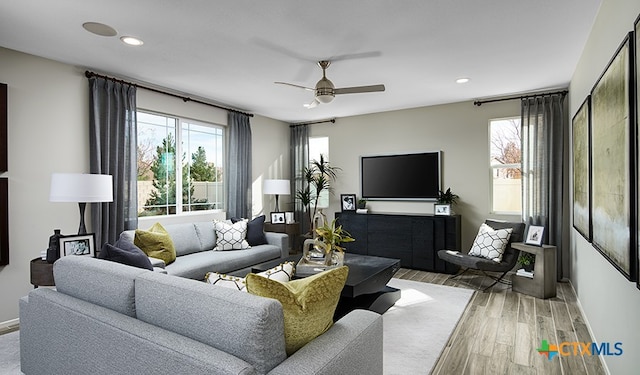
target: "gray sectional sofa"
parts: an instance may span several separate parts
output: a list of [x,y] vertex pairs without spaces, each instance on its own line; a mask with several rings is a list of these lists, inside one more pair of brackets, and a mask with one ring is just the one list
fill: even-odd
[[382,374],[383,349],[381,316],[370,311],[354,310],[338,321],[327,331],[290,356],[285,354],[283,306],[277,301],[197,281],[88,257],[67,256],[54,263],[54,274],[57,290],[45,288],[35,289],[20,300],[20,338],[22,371],[26,374],[290,374]]
[[[176,250],[177,260],[167,265],[160,259],[150,258],[154,267],[164,268],[168,274],[198,280],[203,280],[207,272],[229,273],[234,272],[248,272],[251,266],[280,258],[288,257],[289,242],[288,235],[281,233],[265,232],[268,244],[253,246],[249,249],[239,250],[213,251],[216,246],[216,234],[212,220],[199,222],[163,225],[171,237]],[[132,243],[134,242],[135,230],[121,232],[120,239]]]

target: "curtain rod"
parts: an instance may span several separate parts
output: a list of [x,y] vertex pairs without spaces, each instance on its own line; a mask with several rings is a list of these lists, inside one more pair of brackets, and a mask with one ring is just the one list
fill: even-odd
[[563,90],[559,91],[549,92],[547,93],[533,94],[518,96],[509,97],[496,99],[480,100],[474,101],[474,105],[481,106],[482,104],[503,101],[514,100],[518,99],[522,100],[525,99],[541,97],[557,94],[566,95],[568,92],[568,90]]
[[332,118],[332,119],[316,121],[312,122],[306,122],[296,123],[290,124],[290,127],[293,127],[305,125],[311,125],[316,124],[327,123],[329,122],[334,123],[336,122],[336,118]]
[[181,99],[185,102],[189,102],[190,101],[201,104],[211,106],[216,108],[246,115],[250,117],[255,115],[248,113],[235,109],[214,104],[209,102],[205,102],[197,99],[193,99],[189,97],[183,96],[169,92],[145,86],[135,83],[103,75],[93,72],[87,70],[85,73],[86,78],[97,77],[121,83],[135,86],[135,87],[162,94],[170,96]]

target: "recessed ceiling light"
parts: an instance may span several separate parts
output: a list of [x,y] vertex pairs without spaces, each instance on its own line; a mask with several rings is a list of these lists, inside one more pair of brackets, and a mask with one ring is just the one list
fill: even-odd
[[471,80],[468,78],[458,78],[457,80],[456,78],[456,83],[459,83],[460,84],[469,82]]
[[133,46],[140,46],[144,44],[142,40],[139,39],[131,36],[123,36],[119,38],[124,43]]
[[94,22],[87,22],[82,25],[84,29],[96,35],[108,37],[112,37],[118,35],[115,29],[105,24]]

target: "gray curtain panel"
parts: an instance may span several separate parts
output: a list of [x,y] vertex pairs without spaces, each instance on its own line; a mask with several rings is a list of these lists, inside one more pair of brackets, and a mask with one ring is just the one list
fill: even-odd
[[565,94],[554,95],[530,98],[522,100],[521,110],[522,138],[522,188],[523,220],[527,225],[545,226],[544,243],[557,246],[557,276],[558,280],[569,276],[569,207],[568,196],[569,150],[568,122],[564,100]]
[[295,219],[300,225],[300,229],[302,234],[310,232],[309,224],[309,220],[305,215],[304,209],[300,201],[295,198],[298,191],[302,190],[304,186],[303,175],[303,169],[308,166],[309,154],[309,134],[308,125],[290,126],[290,162],[291,190],[294,202],[294,215]]
[[91,211],[91,221],[97,248],[100,249],[104,243],[114,243],[122,231],[137,228],[137,158],[136,87],[130,84],[97,77],[89,77],[90,105],[90,172],[97,174],[108,174],[113,176],[113,202],[108,203],[92,204]]
[[242,217],[251,218],[251,204],[252,148],[252,137],[249,116],[241,113],[233,112],[229,112],[228,117],[228,139],[227,166],[225,175],[227,198],[227,217]]

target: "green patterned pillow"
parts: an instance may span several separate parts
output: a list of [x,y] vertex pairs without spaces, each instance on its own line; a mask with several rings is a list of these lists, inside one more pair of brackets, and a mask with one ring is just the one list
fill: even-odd
[[325,271],[309,277],[284,283],[253,274],[246,275],[246,286],[249,293],[260,296],[275,299],[281,302],[283,308],[286,349],[287,355],[290,355],[308,343],[328,330],[333,324],[333,316],[348,275],[348,267],[344,266]]
[[176,260],[176,253],[174,245],[170,236],[163,226],[159,223],[155,223],[148,231],[138,229],[135,231],[134,244],[140,248],[147,256],[160,259],[164,261],[166,265],[170,264]]

